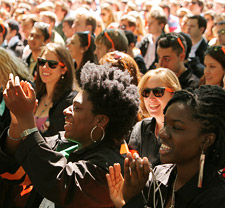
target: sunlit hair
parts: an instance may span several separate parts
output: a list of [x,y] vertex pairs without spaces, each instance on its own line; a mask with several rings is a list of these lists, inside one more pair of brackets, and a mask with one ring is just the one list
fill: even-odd
[[141,77],[141,74],[139,69],[138,66],[133,58],[127,54],[122,52],[117,51],[113,51],[106,54],[101,58],[99,62],[100,64],[109,63],[113,66],[118,68],[123,71],[127,70],[130,74],[132,78],[132,84],[138,85],[139,81]]
[[[48,43],[47,45],[42,48],[42,52],[40,53],[40,57],[42,57],[45,52],[50,52],[54,53],[57,57],[59,61],[63,63],[67,69],[66,73],[63,75],[65,79],[59,79],[54,88],[52,101],[54,102],[58,100],[62,97],[65,92],[70,91],[72,90],[74,79],[74,74],[75,72],[72,58],[68,50],[64,45],[53,43]],[[37,64],[38,69],[35,88],[38,100],[39,99],[47,92],[45,83],[42,82],[39,72],[39,67]]]
[[14,76],[18,76],[21,80],[33,81],[33,78],[29,73],[26,67],[20,58],[16,57],[12,52],[1,47],[0,48],[0,82],[3,87],[6,86],[7,81],[8,81],[9,75],[11,72]]
[[83,66],[81,73],[81,87],[88,95],[88,99],[92,104],[93,108],[92,113],[96,115],[100,114],[105,115],[109,118],[109,122],[107,126],[105,131],[107,139],[113,139],[119,141],[127,137],[135,122],[139,104],[139,98],[137,86],[131,84],[131,77],[127,71],[122,71],[115,67],[110,66],[110,64],[98,65],[88,62]]
[[184,90],[176,92],[171,100],[170,100],[165,108],[164,113],[165,114],[168,108],[173,104],[178,102],[186,105],[191,108],[192,112],[192,118],[198,120],[201,124],[200,134],[209,133],[214,133],[216,137],[214,143],[209,147],[205,153],[206,155],[206,163],[209,163],[214,166],[217,170],[221,169],[225,167],[225,130],[224,132],[225,126],[225,90],[218,86],[204,85],[194,91],[190,90]]
[[157,78],[163,82],[166,86],[166,87],[170,88],[175,91],[181,90],[181,87],[178,79],[174,72],[169,69],[165,68],[159,68],[157,69],[148,71],[141,79],[138,86],[139,90],[140,98],[140,109],[141,113],[145,118],[150,117],[150,116],[145,106],[144,100],[142,96],[141,97],[141,93],[143,89],[146,84],[152,77]]
[[109,18],[107,22],[104,22],[106,28],[110,23],[115,22],[116,22],[116,19],[113,12],[113,7],[108,3],[102,3],[101,6],[101,10],[106,10],[109,14]]
[[125,34],[123,30],[117,29],[107,29],[102,32],[96,37],[95,42],[97,44],[102,44],[106,46],[107,50],[111,49],[112,47],[112,43],[111,43],[106,35],[108,35],[111,40],[112,41],[114,45],[114,49],[120,51],[126,52],[128,48],[128,41]]

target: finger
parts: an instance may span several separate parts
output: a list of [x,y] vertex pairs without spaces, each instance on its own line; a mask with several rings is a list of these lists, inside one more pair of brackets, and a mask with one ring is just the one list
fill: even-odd
[[129,184],[130,180],[130,172],[129,163],[129,159],[127,158],[125,158],[124,163],[124,176],[125,182],[128,182]]
[[18,76],[16,76],[15,79],[15,84],[14,82],[15,86],[19,86],[20,84],[20,80]]
[[120,179],[121,175],[121,168],[119,163],[115,163],[114,166],[114,170],[115,182],[117,183],[121,178]]
[[136,166],[137,174],[139,179],[142,179],[144,175],[143,160],[139,157],[134,161],[136,162]]
[[28,84],[28,96],[31,100],[35,100],[36,102],[36,97],[35,92],[33,88],[30,83],[26,83]]
[[149,158],[144,157],[143,160],[143,164],[144,174],[143,172],[144,176],[145,178],[147,176],[148,178],[149,173],[151,170],[150,165],[148,159]]
[[13,87],[14,85],[14,76],[11,72],[9,75],[9,80],[11,85],[12,84]]

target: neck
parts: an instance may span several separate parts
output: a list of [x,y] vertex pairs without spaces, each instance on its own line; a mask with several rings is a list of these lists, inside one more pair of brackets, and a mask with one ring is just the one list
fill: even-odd
[[183,62],[181,62],[179,68],[179,70],[176,74],[177,77],[181,77],[180,76],[183,72],[187,70],[186,67],[185,67]]
[[192,45],[194,45],[199,42],[202,38],[202,36],[199,36],[195,38],[192,38]]
[[81,64],[82,58],[83,57],[78,56],[80,57],[76,57],[75,62],[76,60],[77,68],[78,69],[79,69]]
[[[195,160],[197,161],[190,161],[189,164],[181,165],[177,164],[177,181],[176,183],[175,190],[177,190],[187,183],[190,179],[198,173],[199,169],[199,160]],[[199,157],[200,159],[200,156]],[[196,185],[197,187],[197,184]]]
[[46,84],[46,93],[47,91],[46,96],[46,100],[50,100],[48,101],[52,100],[54,86],[49,85],[51,84]]
[[159,132],[163,127],[164,117],[158,117],[156,118],[155,116],[156,120],[155,135],[158,139]]
[[36,51],[32,51],[32,57],[34,61],[37,61],[37,57],[38,58],[41,51],[39,50],[34,50]]
[[152,34],[153,38],[153,42],[156,42],[159,37],[161,34],[162,33],[155,33],[157,34]]

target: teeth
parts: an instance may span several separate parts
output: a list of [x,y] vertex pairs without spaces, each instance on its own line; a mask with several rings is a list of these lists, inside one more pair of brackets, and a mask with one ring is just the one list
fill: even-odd
[[168,146],[164,144],[161,144],[161,148],[165,150],[170,150],[173,149]]
[[43,72],[42,74],[46,76],[51,74],[49,73],[47,73]]
[[65,124],[71,124],[71,122],[67,121],[65,121]]

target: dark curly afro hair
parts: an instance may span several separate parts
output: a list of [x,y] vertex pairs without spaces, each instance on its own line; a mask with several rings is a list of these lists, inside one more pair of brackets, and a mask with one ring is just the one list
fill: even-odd
[[88,100],[92,103],[93,107],[92,113],[97,114],[103,114],[109,117],[109,122],[106,129],[106,138],[114,139],[118,141],[127,138],[128,134],[135,122],[139,106],[139,96],[137,87],[131,83],[132,79],[127,71],[121,71],[116,67],[112,67],[110,64],[98,65],[88,62],[83,66],[81,73],[81,88],[88,93]]

